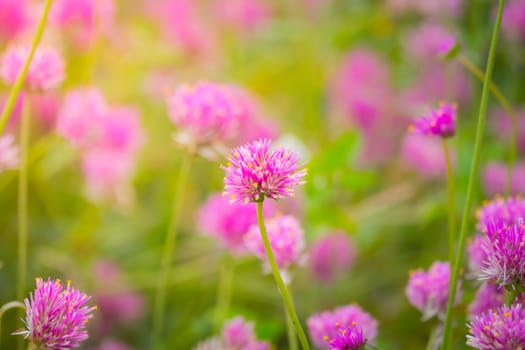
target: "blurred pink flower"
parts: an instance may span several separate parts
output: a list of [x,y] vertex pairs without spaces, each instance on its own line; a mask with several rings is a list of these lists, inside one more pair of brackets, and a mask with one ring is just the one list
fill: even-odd
[[[444,178],[446,175],[446,163],[441,140],[427,137],[426,136],[412,133],[407,133],[404,138],[402,146],[402,160],[406,165],[417,172],[422,176],[426,178]],[[453,152],[451,156],[453,164],[455,157]]]
[[[220,194],[212,194],[199,210],[198,219],[199,226],[203,233],[216,238],[220,240],[221,244],[233,254],[239,254],[244,253],[246,249],[243,237],[249,230],[251,226],[257,224],[256,203],[232,203],[225,197]],[[275,213],[275,206],[272,202],[267,201],[264,206],[264,217],[272,217]]]
[[477,279],[480,275],[485,266],[483,262],[486,260],[486,254],[482,247],[482,237],[477,234],[470,238],[467,244],[467,248],[469,260],[469,268],[471,271],[473,276]]
[[[25,82],[26,88],[39,91],[52,89],[58,86],[65,78],[64,63],[62,57],[54,48],[48,47],[38,48],[35,52],[27,73]],[[5,82],[10,85],[13,85],[21,72],[30,52],[30,46],[11,46],[6,49],[1,59],[0,68],[0,74]]]
[[[284,270],[291,265],[299,263],[302,257],[302,253],[305,245],[304,238],[304,233],[297,219],[292,216],[284,215],[286,216],[278,216],[265,222],[269,241],[276,261],[279,268]],[[244,237],[245,244],[248,250],[260,259],[264,261],[265,265],[268,264],[267,257],[258,225],[252,225],[248,232]]]
[[55,0],[51,10],[50,18],[52,22],[60,28],[61,32],[71,36],[75,45],[80,48],[85,49],[96,39],[96,35],[104,34],[108,34],[112,27],[115,11],[115,5],[113,0]]
[[387,7],[396,14],[417,13],[424,16],[437,17],[457,17],[462,13],[463,0],[387,0]]
[[100,132],[101,130],[100,139],[97,143],[96,148],[100,148],[106,150],[110,150],[125,155],[134,156],[143,144],[144,140],[144,135],[140,121],[140,112],[135,108],[127,106],[110,108],[106,113],[105,117],[101,119]]
[[[482,175],[482,183],[485,194],[490,197],[498,194],[502,194],[506,193],[507,177],[508,167],[506,163],[498,162],[490,162],[483,168]],[[525,163],[519,163],[513,165],[510,187],[510,194],[513,195],[521,194],[525,193]]]
[[268,342],[261,342],[257,341],[254,331],[254,324],[251,322],[246,322],[242,316],[238,316],[233,319],[225,323],[222,329],[222,335],[221,333],[223,344],[226,349],[243,349],[264,350],[268,350],[270,345]]
[[272,10],[268,1],[266,0],[215,0],[214,8],[216,16],[224,23],[239,31],[240,34],[253,31],[261,27],[271,19],[272,14]]
[[0,41],[7,41],[12,39],[24,31],[29,23],[30,15],[30,8],[28,0],[0,0]]
[[505,302],[505,288],[497,286],[490,283],[486,283],[481,285],[476,294],[473,301],[468,307],[468,318],[471,320],[483,313],[487,312],[492,309],[502,306]]
[[[509,115],[501,108],[495,108],[490,112],[490,117],[494,132],[494,135],[500,140],[504,142],[508,142],[511,136],[512,128],[512,121]],[[522,109],[515,109],[517,116],[517,144],[520,151],[525,151],[525,109],[521,108]]]
[[331,282],[336,276],[348,271],[348,270],[355,260],[356,256],[356,251],[353,243],[348,235],[341,231],[337,231],[321,237],[311,244],[309,251],[309,265],[314,277],[321,282]]
[[330,349],[329,343],[325,340],[327,336],[329,340],[338,334],[338,325],[345,327],[349,326],[355,323],[355,326],[362,330],[364,338],[372,344],[377,335],[378,322],[368,313],[355,304],[337,307],[333,312],[326,311],[311,315],[307,321],[308,328],[310,337],[315,345],[320,349],[325,350]]
[[11,135],[4,135],[0,137],[0,173],[6,170],[13,169],[17,169],[19,162],[19,149],[14,143],[14,137]]
[[108,339],[109,340],[104,340],[100,346],[99,347],[91,348],[91,350],[132,350],[130,347],[123,343],[114,340]]
[[422,24],[412,29],[405,38],[405,46],[410,58],[417,61],[426,62],[436,60],[450,51],[455,44],[455,39],[449,31],[439,24],[434,22],[423,22]]
[[48,92],[46,93],[38,94],[34,94],[30,96],[31,100],[31,110],[32,114],[36,119],[40,121],[41,125],[47,130],[53,129],[55,127],[56,117],[60,108],[61,102],[61,97],[55,93]]
[[506,3],[503,14],[502,23],[502,31],[507,37],[512,38],[516,38],[521,40],[525,40],[525,0],[511,0]]

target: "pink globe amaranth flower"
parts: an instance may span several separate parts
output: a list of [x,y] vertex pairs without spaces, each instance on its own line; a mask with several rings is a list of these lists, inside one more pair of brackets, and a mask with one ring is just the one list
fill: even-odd
[[60,28],[67,35],[71,36],[76,46],[85,50],[95,40],[97,34],[108,34],[111,30],[115,13],[115,5],[113,0],[55,0],[51,10],[50,21]]
[[332,106],[337,110],[341,110],[345,117],[362,130],[370,131],[376,128],[391,116],[394,97],[390,82],[390,71],[386,62],[375,53],[365,48],[359,48],[350,52],[346,57],[335,75],[330,87],[330,101]]
[[0,173],[6,170],[13,169],[17,169],[19,162],[19,149],[14,143],[14,137],[11,135],[0,136]]
[[123,106],[109,109],[105,117],[100,120],[100,137],[95,147],[98,148],[132,156],[136,154],[144,143],[144,135],[140,121],[140,112],[134,107]]
[[439,136],[445,138],[451,137],[455,134],[456,122],[457,106],[454,104],[444,103],[440,103],[439,108],[430,111],[414,121],[412,125],[409,128],[410,131],[419,134],[431,136]]
[[[272,218],[266,222],[266,228],[271,248],[277,264],[280,269],[285,269],[295,263],[299,263],[305,245],[304,238],[304,233],[297,219],[293,216],[285,215]],[[252,225],[248,232],[244,237],[244,241],[247,249],[260,259],[267,263],[267,256],[259,229],[258,225]]]
[[62,97],[55,93],[49,92],[48,93],[38,94],[33,94],[30,96],[31,100],[31,112],[44,128],[47,131],[55,128],[56,122],[56,117],[59,111],[62,101]]
[[184,85],[176,89],[175,91],[167,100],[169,116],[177,129],[177,133],[176,140],[183,144],[198,145],[214,143],[225,143],[232,139],[237,134],[239,126],[239,116],[240,110],[237,101],[231,92],[229,86],[213,83],[198,83],[193,86]]
[[[422,312],[423,316],[423,320],[427,320],[435,316],[441,318],[445,316],[449,292],[450,274],[450,266],[448,262],[441,262],[437,261],[432,264],[427,272],[421,269],[411,271],[408,283],[405,292],[410,304]],[[456,304],[460,301],[461,295],[459,288],[459,281],[455,299]]]
[[131,348],[125,344],[114,340],[106,340],[102,342],[102,344],[98,347],[90,349],[92,350],[131,350]]
[[[502,19],[502,31],[504,35],[511,39],[516,39],[525,40],[525,1],[521,0],[511,0],[506,3],[505,6]],[[496,8],[494,12],[496,13]]]
[[303,179],[306,174],[306,170],[300,168],[298,154],[279,145],[272,150],[270,149],[271,141],[267,139],[262,139],[234,149],[228,158],[228,165],[220,167],[225,170],[224,187],[224,194],[229,196],[231,202],[241,202],[245,203],[263,200],[265,197],[275,199],[294,196],[295,187],[305,183]]
[[484,231],[488,225],[494,222],[509,225],[522,222],[525,218],[525,200],[518,196],[505,199],[497,195],[493,200],[484,202],[481,208],[476,211],[476,217],[478,221],[477,228],[480,231]]
[[[423,135],[412,133],[407,133],[404,138],[402,145],[401,152],[402,161],[409,167],[417,172],[422,176],[426,178],[444,178],[446,175],[446,162],[441,142],[436,138],[430,138]],[[454,163],[455,158],[453,151],[451,157]]]
[[[511,117],[501,108],[496,108],[491,111],[490,116],[492,127],[491,129],[494,130],[494,136],[502,141],[507,142],[512,135],[513,125]],[[520,109],[513,107],[517,117],[517,145],[520,151],[525,151],[525,109],[521,108]]]
[[[507,184],[508,168],[507,164],[500,162],[490,162],[483,167],[482,174],[482,184],[486,195],[491,196],[501,194],[506,192]],[[525,193],[525,163],[519,163],[513,165],[510,187],[510,194],[516,194]]]
[[353,304],[351,305],[343,306],[336,309],[332,312],[326,311],[312,315],[308,318],[307,323],[310,337],[315,345],[320,349],[326,350],[330,349],[330,344],[325,340],[332,339],[337,336],[339,327],[348,327],[353,325],[362,331],[363,336],[369,343],[374,341],[377,334],[377,321],[369,314],[361,309],[358,305]]
[[[243,203],[230,203],[229,200],[220,194],[212,194],[199,210],[198,217],[199,227],[205,234],[219,239],[222,245],[235,255],[244,253],[246,249],[244,241],[244,236],[249,230],[251,226],[257,224],[257,220],[256,207],[255,203],[241,204]],[[275,214],[276,209],[272,202],[267,202],[263,208],[265,217],[271,217]]]
[[467,335],[467,345],[482,350],[500,350],[521,349],[525,348],[525,309],[522,303],[515,303],[510,306],[504,305],[496,309],[490,310],[478,316],[468,325],[470,334]]
[[405,42],[406,49],[411,59],[424,62],[428,62],[430,60],[435,60],[445,55],[451,51],[456,44],[454,37],[441,25],[435,22],[425,22],[420,25],[412,29],[407,35]]
[[268,2],[263,0],[219,0],[215,2],[214,9],[217,16],[223,23],[232,27],[241,33],[251,32],[261,27],[271,19],[272,14],[272,10]]
[[486,227],[481,246],[487,258],[483,262],[483,269],[479,278],[492,281],[499,285],[506,286],[525,286],[525,230],[523,223],[507,225],[501,222],[490,222]]
[[476,235],[468,241],[467,248],[469,259],[469,267],[472,272],[476,278],[479,277],[484,266],[484,262],[487,258],[485,251],[482,246],[483,246],[483,239],[481,235]]
[[478,290],[472,303],[468,307],[468,315],[471,320],[484,313],[497,308],[504,305],[505,301],[505,289],[490,283],[483,283]]
[[362,329],[354,322],[350,325],[344,326],[337,324],[337,334],[333,338],[327,339],[331,350],[360,350],[364,349],[367,342],[367,338],[364,338]]
[[88,338],[86,327],[87,322],[92,318],[92,311],[97,308],[85,306],[91,297],[71,287],[69,280],[65,289],[59,280],[52,281],[49,277],[46,282],[40,278],[36,278],[36,289],[24,301],[26,308],[26,313],[25,324],[27,329],[16,334],[23,334],[25,339],[39,348],[50,350],[70,349],[79,347],[81,342]]
[[320,237],[310,246],[309,253],[309,265],[314,277],[318,280],[324,282],[329,282],[334,279],[337,275],[340,275],[348,270],[355,260],[356,256],[356,250],[349,236],[343,232],[337,231],[328,235]]
[[[26,88],[39,91],[52,89],[58,86],[65,78],[64,63],[62,57],[54,48],[48,47],[36,48],[36,50],[28,70],[25,82]],[[10,85],[13,85],[21,72],[30,52],[30,46],[12,46],[8,47],[1,58],[0,69],[0,74],[5,82]]]
[[30,11],[30,7],[27,0],[0,0],[0,40],[3,41],[11,40],[25,30],[29,23]]
[[456,17],[461,14],[463,5],[463,0],[387,0],[387,7],[392,11],[397,14],[416,13],[424,16],[433,17]]
[[224,349],[241,350],[268,350],[270,347],[270,343],[263,341],[258,341],[254,332],[254,324],[251,322],[246,322],[242,316],[237,316],[231,320],[227,321],[222,328],[221,336]]

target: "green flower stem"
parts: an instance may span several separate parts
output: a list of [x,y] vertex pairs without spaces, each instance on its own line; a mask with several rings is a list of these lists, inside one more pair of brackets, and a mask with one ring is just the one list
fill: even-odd
[[309,350],[310,348],[306,335],[301,325],[296,313],[291,296],[281,276],[274,256],[270,244],[264,222],[263,209],[263,200],[257,201],[257,215],[258,223],[266,253],[273,275],[279,290],[287,312],[295,329],[303,350]]
[[184,154],[181,166],[179,172],[178,179],[176,184],[172,211],[167,232],[162,256],[160,273],[154,301],[153,326],[152,334],[153,338],[153,349],[158,348],[163,328],[164,322],[166,298],[166,290],[167,284],[171,270],[171,266],[176,240],[176,235],[179,228],[180,216],[184,200],[184,194],[194,156],[194,152],[188,152]]
[[33,58],[34,54],[42,36],[45,26],[51,5],[53,0],[47,0],[45,4],[43,13],[38,25],[33,41],[29,55],[23,67],[23,68],[11,90],[6,104],[4,108],[0,117],[0,136],[3,132],[5,127],[14,107],[17,98],[21,90],[25,80],[31,62]]
[[294,327],[292,320],[289,315],[285,309],[286,321],[287,329],[287,333],[289,345],[289,350],[298,350],[298,345]]
[[446,165],[447,183],[448,211],[448,244],[449,258],[450,264],[453,264],[455,243],[455,186],[454,175],[450,153],[447,140],[443,137],[442,142]]
[[232,284],[233,280],[234,273],[234,269],[232,257],[227,253],[226,253],[223,259],[220,274],[219,281],[216,304],[215,309],[215,323],[215,330],[217,334],[220,331],[222,323],[227,316],[231,299]]
[[436,324],[438,325],[434,326],[430,334],[429,333],[429,338],[427,344],[425,348],[427,350],[434,350],[438,344],[440,340],[441,324]]
[[0,344],[1,346],[2,323],[2,319],[5,312],[11,309],[15,308],[19,308],[25,310],[25,306],[22,302],[18,301],[12,301],[5,304],[0,307]]
[[18,254],[17,277],[16,300],[22,300],[24,296],[26,287],[27,263],[28,229],[28,159],[30,131],[30,102],[28,97],[22,108],[22,116],[20,128],[20,159],[19,166],[18,189]]
[[460,272],[463,254],[466,238],[466,233],[469,220],[471,213],[474,185],[477,179],[477,173],[484,128],[488,99],[488,95],[494,63],[495,56],[501,21],[505,0],[500,0],[495,24],[492,36],[483,86],[480,104],[476,134],[473,155],[467,189],[465,204],[462,220],[454,265],[450,280],[449,293],[443,338],[442,349],[447,350],[451,350],[452,340],[452,324],[453,308],[456,294],[457,284]]
[[[517,150],[518,126],[518,117],[514,109],[498,87],[491,81],[489,87],[490,91],[504,110],[510,117],[512,126],[509,148],[509,154],[506,187],[506,195],[509,196],[513,169],[515,163]],[[472,62],[465,56],[459,55],[456,60],[467,70],[482,82],[485,80],[485,74]]]

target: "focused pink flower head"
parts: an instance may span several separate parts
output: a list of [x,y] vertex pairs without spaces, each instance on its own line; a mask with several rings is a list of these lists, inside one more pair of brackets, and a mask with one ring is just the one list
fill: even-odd
[[377,335],[378,323],[370,314],[362,310],[358,305],[353,304],[351,305],[343,306],[336,309],[332,312],[326,311],[312,315],[308,318],[307,323],[310,337],[315,345],[320,349],[325,350],[331,349],[327,339],[334,339],[338,334],[340,327],[347,327],[354,326],[361,330],[363,337],[368,342],[372,344]]
[[343,326],[338,323],[337,325],[337,334],[331,338],[327,339],[331,350],[363,350],[367,343],[367,339],[363,335],[362,329],[358,326],[356,322],[353,322],[351,325]]
[[453,136],[455,133],[456,124],[457,106],[454,104],[444,103],[440,103],[439,108],[432,110],[415,120],[409,128],[410,131],[416,133],[429,136],[439,136],[445,138]]
[[215,10],[217,17],[227,25],[229,25],[241,32],[250,32],[260,27],[266,23],[271,19],[272,10],[268,2],[263,0],[219,0],[215,2]]
[[484,202],[481,208],[476,211],[476,217],[478,221],[477,226],[478,230],[482,231],[485,230],[488,225],[494,223],[494,222],[509,225],[521,223],[525,220],[525,200],[518,196],[516,197],[510,197],[506,199],[496,196],[493,200]]
[[468,315],[471,320],[484,313],[497,308],[505,304],[505,289],[490,283],[486,283],[481,285],[477,292],[473,301],[468,307]]
[[521,0],[509,0],[505,5],[502,21],[502,32],[508,37],[513,39],[525,40],[525,1]]
[[75,146],[83,148],[90,147],[99,136],[98,127],[101,119],[103,119],[109,109],[100,90],[93,88],[79,89],[70,90],[66,95],[61,109],[57,118],[57,132]]
[[10,40],[24,31],[29,23],[30,11],[30,7],[27,0],[0,0],[0,41],[5,41]]
[[[484,193],[488,196],[493,196],[504,193],[506,192],[507,186],[508,167],[506,163],[494,161],[496,162],[491,162],[484,166],[482,173],[482,182]],[[525,193],[525,163],[519,163],[513,165],[510,187],[510,194],[515,195]]]
[[14,143],[14,137],[11,135],[0,136],[0,173],[6,170],[13,169],[17,169],[19,162],[19,149]]
[[[251,226],[257,224],[257,220],[256,207],[255,203],[241,204],[243,203],[230,203],[229,200],[220,194],[212,194],[204,204],[199,211],[198,220],[199,225],[203,233],[216,238],[220,240],[221,244],[229,250],[233,255],[244,253],[246,249],[243,237],[249,230]],[[272,217],[276,211],[275,206],[269,201],[264,207],[264,217]]]
[[331,85],[330,91],[331,95],[330,99],[332,104],[335,109],[341,110],[346,118],[350,120],[361,129],[369,131],[376,128],[378,124],[385,123],[385,119],[388,119],[392,113],[393,98],[394,94],[390,82],[390,70],[386,62],[375,53],[365,48],[359,48],[350,52],[344,60],[335,75]]
[[[285,215],[276,217],[266,222],[266,228],[271,247],[276,261],[280,269],[285,269],[291,265],[299,263],[305,245],[304,238],[304,233],[297,219],[292,216]],[[260,259],[267,263],[267,257],[261,235],[257,225],[252,225],[248,232],[244,237],[245,244],[248,250]]]
[[51,9],[50,17],[52,22],[62,29],[62,31],[71,36],[77,46],[81,48],[87,48],[96,38],[96,34],[106,34],[111,30],[114,18],[115,10],[114,0],[56,0]]
[[[49,47],[39,48],[35,52],[27,73],[25,84],[26,88],[39,91],[52,89],[58,86],[65,78],[64,63],[62,57],[54,48]],[[0,69],[0,74],[5,82],[10,85],[13,85],[21,72],[30,52],[30,46],[9,46],[1,58]]]
[[180,143],[198,145],[214,143],[225,143],[233,138],[238,131],[240,110],[237,101],[231,93],[228,86],[214,83],[197,83],[195,86],[189,86],[185,85],[178,88],[175,91],[167,100],[169,116],[177,129],[177,134],[176,138]]
[[337,231],[317,239],[311,246],[309,252],[309,265],[314,277],[318,280],[324,282],[328,282],[332,280],[337,276],[347,271],[356,259],[356,250],[350,238],[346,233]]
[[[421,269],[410,272],[410,277],[405,292],[410,304],[422,312],[424,321],[438,315],[439,319],[445,316],[449,292],[450,266],[448,262],[438,262],[433,263],[427,272]],[[458,290],[456,294],[456,298],[455,303],[458,303],[460,299],[459,282],[458,283]]]
[[272,150],[270,149],[271,141],[266,139],[262,139],[234,149],[228,159],[229,163],[226,167],[222,166],[225,171],[224,186],[224,194],[229,196],[231,202],[241,202],[245,203],[262,200],[266,197],[276,199],[293,196],[295,188],[304,183],[303,179],[306,174],[306,170],[300,168],[298,154],[279,145]]
[[[413,133],[407,133],[404,138],[401,153],[402,159],[404,163],[424,177],[429,178],[444,178],[446,174],[446,162],[441,143],[436,137],[436,139]],[[454,162],[455,157],[453,152],[451,156]]]
[[40,278],[36,278],[36,289],[24,301],[26,308],[26,313],[25,324],[27,329],[15,334],[21,334],[31,343],[48,350],[70,349],[79,347],[81,343],[89,337],[86,328],[87,322],[93,317],[92,312],[97,308],[85,306],[91,297],[71,287],[69,280],[65,289],[59,280],[52,281],[49,277],[46,282]]
[[419,61],[426,62],[430,60],[435,60],[447,54],[452,50],[456,43],[454,37],[442,26],[434,22],[425,22],[420,25],[412,29],[407,35],[405,45],[410,58]]

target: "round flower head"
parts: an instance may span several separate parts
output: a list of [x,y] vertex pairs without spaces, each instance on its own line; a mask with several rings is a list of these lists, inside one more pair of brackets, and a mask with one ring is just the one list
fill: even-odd
[[5,170],[11,169],[15,169],[18,165],[19,161],[19,151],[18,147],[14,145],[14,137],[11,135],[6,135],[4,136],[0,136],[0,173]]
[[334,233],[321,237],[312,244],[309,251],[309,262],[310,268],[315,278],[320,281],[328,282],[344,272],[346,272],[355,260],[356,256],[356,252],[353,244],[348,235],[343,232],[334,232]]
[[446,137],[450,137],[455,134],[457,105],[445,103],[442,102],[437,110],[432,110],[427,114],[416,120],[414,122],[409,128],[409,131],[425,135]]
[[494,200],[485,202],[482,207],[477,210],[476,217],[478,221],[477,228],[480,230],[484,230],[490,223],[496,222],[508,225],[521,222],[521,221],[525,220],[525,200],[519,197],[508,197],[506,200],[500,197],[496,197]]
[[430,60],[435,59],[447,54],[455,45],[454,37],[442,26],[434,22],[424,22],[424,23],[415,28],[407,35],[406,42],[407,50],[411,58],[424,62]]
[[[25,82],[26,88],[39,91],[52,89],[58,86],[64,80],[65,76],[63,59],[55,49],[51,48],[37,48],[29,67]],[[10,85],[13,85],[21,72],[30,52],[30,46],[25,46],[15,47],[11,46],[6,51],[2,57],[0,65],[0,74],[5,82]]]
[[363,350],[367,342],[366,338],[364,338],[362,329],[357,326],[355,322],[350,325],[346,326],[342,326],[338,323],[336,324],[337,330],[337,334],[333,338],[327,339],[331,350]]
[[[407,133],[404,138],[402,145],[402,156],[403,162],[410,168],[416,171],[420,175],[429,179],[434,178],[445,177],[446,173],[446,162],[442,146],[438,139],[427,137],[419,134]],[[455,154],[452,152],[451,156],[453,161],[455,158]]]
[[96,307],[87,307],[85,304],[91,299],[87,295],[71,287],[69,280],[65,289],[59,280],[52,281],[49,277],[46,283],[39,277],[36,281],[36,289],[30,296],[24,300],[26,308],[26,317],[25,322],[27,329],[18,333],[23,335],[31,343],[37,346],[37,349],[54,350],[70,349],[79,347],[81,342],[88,338],[88,334],[85,327],[89,319],[92,318],[92,312]]
[[211,83],[199,83],[194,86],[180,86],[167,100],[169,116],[177,129],[176,140],[182,144],[199,145],[214,143],[224,143],[236,135],[238,128],[238,116],[239,110],[236,99],[230,92],[229,86]]
[[481,314],[490,310],[495,309],[503,305],[505,301],[505,292],[504,288],[494,285],[490,283],[484,283],[478,290],[472,303],[468,307],[468,314],[470,319],[473,319]]
[[[201,229],[205,234],[215,237],[221,241],[222,245],[228,249],[232,254],[239,254],[246,251],[243,237],[249,230],[251,226],[257,224],[257,220],[256,207],[254,203],[245,204],[239,203],[229,203],[228,199],[220,194],[215,194],[210,196],[201,208],[198,217],[198,222]],[[264,216],[269,217],[273,216],[275,212],[275,208],[270,201],[264,207]]]
[[226,173],[224,180],[225,187],[224,194],[229,196],[232,203],[237,201],[246,203],[262,200],[266,197],[276,199],[293,196],[295,187],[304,183],[303,178],[306,174],[306,169],[300,169],[298,154],[279,145],[274,150],[270,149],[271,140],[262,139],[237,148],[233,152],[228,158],[229,163],[226,167],[222,166]]
[[9,40],[23,32],[29,23],[30,11],[29,1],[25,0],[0,0],[0,41]]
[[[278,266],[282,269],[285,269],[292,264],[298,262],[301,257],[301,253],[304,247],[304,234],[297,219],[292,216],[287,215],[285,216],[279,216],[270,220],[266,224],[266,228],[271,248]],[[253,225],[244,237],[245,244],[247,249],[260,259],[267,263],[267,257],[261,235],[259,230],[258,225]]]
[[[433,262],[427,273],[421,269],[410,272],[408,284],[405,290],[406,295],[411,305],[415,307],[423,313],[423,319],[426,320],[434,316],[443,317],[446,311],[449,291],[450,267],[448,262],[438,262]],[[459,302],[460,294],[458,290],[455,302]]]
[[[499,195],[497,194],[505,193],[507,184],[508,166],[505,162],[490,162],[483,167],[482,174],[482,184],[485,194],[489,196]],[[512,194],[525,193],[525,163],[522,162],[514,164],[510,184],[510,193]]]
[[475,235],[468,243],[467,247],[469,259],[469,267],[473,274],[477,277],[480,275],[487,257],[485,251],[482,246],[483,246],[483,237],[480,235]]
[[505,305],[496,309],[488,311],[475,318],[469,325],[469,333],[466,344],[474,348],[482,350],[508,350],[512,349],[516,350],[525,348],[525,309],[521,303],[515,303],[509,307]]
[[481,278],[494,281],[500,285],[507,285],[511,286],[516,285],[525,285],[525,229],[522,223],[508,226],[500,222],[493,222],[487,225],[481,246],[487,258],[483,262],[483,269],[481,273]]
[[341,327],[355,327],[360,330],[363,338],[368,342],[373,341],[377,335],[377,321],[369,314],[356,305],[348,305],[337,308],[332,312],[327,311],[315,314],[308,318],[307,323],[310,336],[315,345],[319,348],[325,350],[331,349],[327,340],[336,338]]

